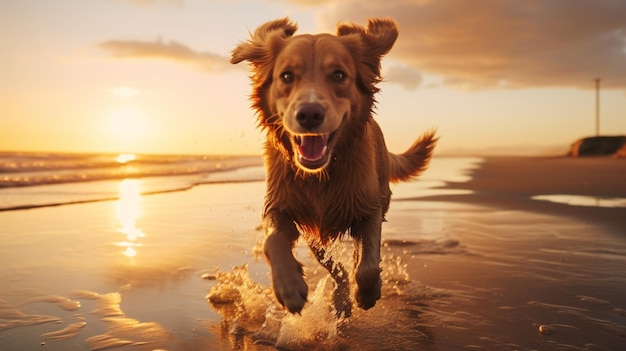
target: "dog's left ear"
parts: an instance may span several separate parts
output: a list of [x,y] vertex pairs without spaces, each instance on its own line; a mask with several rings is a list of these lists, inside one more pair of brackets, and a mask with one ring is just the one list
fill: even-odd
[[390,18],[370,18],[366,28],[353,23],[339,23],[337,27],[337,36],[344,36],[354,34],[360,35],[365,50],[379,59],[384,55],[388,53],[393,46],[398,36],[398,27],[396,21]]
[[380,71],[380,62],[382,57],[390,51],[394,44],[398,36],[398,27],[396,21],[390,18],[373,18],[368,20],[367,28],[353,23],[339,23],[337,27],[337,36],[344,41],[344,45],[349,46],[357,64],[365,65],[369,72],[367,73],[360,70],[359,82],[361,87],[366,91],[373,94],[379,90],[374,86],[381,80]]

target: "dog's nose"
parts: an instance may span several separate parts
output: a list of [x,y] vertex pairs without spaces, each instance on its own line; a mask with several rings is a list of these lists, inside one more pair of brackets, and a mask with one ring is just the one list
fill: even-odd
[[296,112],[296,119],[299,124],[304,128],[311,130],[320,125],[323,121],[325,117],[325,110],[321,105],[313,103],[305,103],[298,108]]

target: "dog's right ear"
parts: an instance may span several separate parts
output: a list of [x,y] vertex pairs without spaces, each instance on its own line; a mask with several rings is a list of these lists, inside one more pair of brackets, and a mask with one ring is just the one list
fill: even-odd
[[297,29],[297,24],[293,23],[288,18],[284,18],[265,23],[256,29],[249,40],[238,45],[231,53],[231,63],[236,64],[242,61],[247,60],[256,66],[261,65],[263,61],[266,61],[272,52],[276,49],[276,39],[285,39],[291,37]]

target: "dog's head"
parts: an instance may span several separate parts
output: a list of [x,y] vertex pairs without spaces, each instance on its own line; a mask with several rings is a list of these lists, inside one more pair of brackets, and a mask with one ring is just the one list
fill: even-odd
[[246,60],[252,64],[253,106],[258,111],[259,125],[268,131],[269,141],[279,148],[301,169],[308,172],[319,172],[329,164],[335,147],[340,143],[349,141],[342,137],[344,129],[361,130],[370,116],[374,101],[373,95],[379,90],[375,86],[380,80],[380,60],[392,47],[398,35],[396,23],[390,19],[370,19],[366,27],[348,23],[340,23],[337,28],[337,35],[326,34],[293,36],[298,27],[286,18],[266,23],[258,28],[247,42],[242,43],[233,50],[231,60],[233,64]]

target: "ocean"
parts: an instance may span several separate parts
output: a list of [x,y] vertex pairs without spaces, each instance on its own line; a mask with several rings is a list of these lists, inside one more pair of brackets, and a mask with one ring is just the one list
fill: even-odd
[[0,152],[0,211],[25,209],[108,200],[116,200],[120,198],[120,181],[126,179],[140,179],[140,194],[144,195],[185,190],[201,184],[226,182],[263,181],[264,175],[261,156],[218,156],[172,155],[107,154]]

